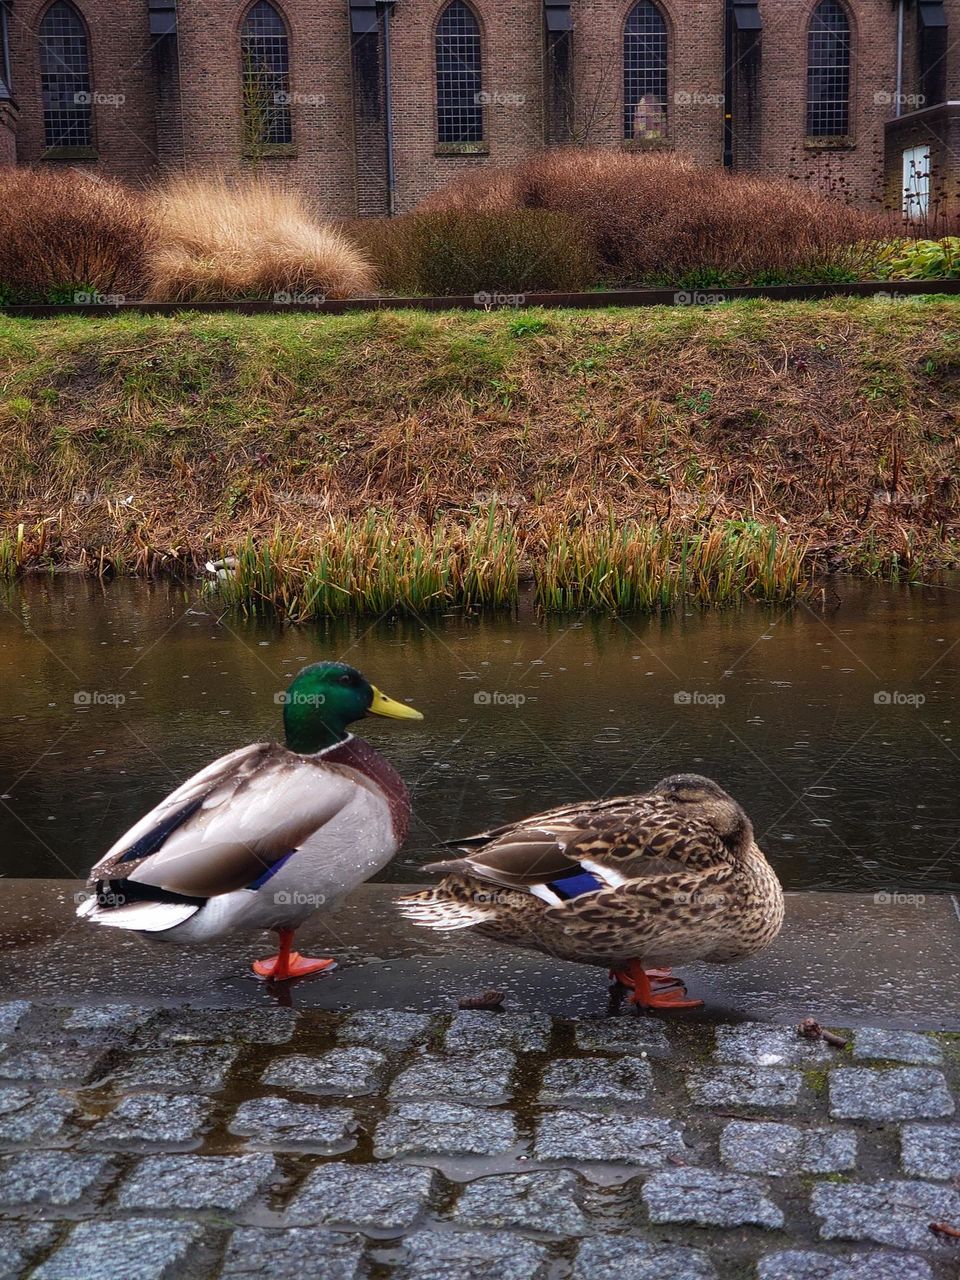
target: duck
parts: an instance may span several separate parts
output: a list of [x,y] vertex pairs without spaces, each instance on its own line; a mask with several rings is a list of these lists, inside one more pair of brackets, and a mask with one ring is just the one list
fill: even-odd
[[469,930],[506,944],[536,950],[557,958],[605,968],[622,996],[625,988],[635,1009],[688,1009],[700,1006],[672,968],[698,961],[729,963],[760,952],[776,939],[784,919],[784,900],[779,878],[756,843],[752,824],[742,806],[713,780],[690,772],[665,776],[646,793],[565,805],[446,844],[458,849],[459,857],[427,864],[426,870],[443,876],[441,883],[398,900],[399,911],[416,925],[437,930]]
[[293,947],[295,931],[315,910],[333,908],[348,892],[383,868],[399,850],[408,832],[412,805],[401,775],[370,744],[348,731],[348,726],[370,714],[408,721],[424,719],[419,711],[384,694],[356,669],[342,662],[324,661],[305,666],[281,695],[285,743],[259,742],[232,751],[200,770],[147,813],[111,847],[90,872],[88,891],[76,913],[91,924],[128,930],[153,939],[178,944],[202,943],[236,931],[274,930],[279,936],[278,952],[252,964],[258,978],[277,982],[329,972],[337,965],[334,957],[303,957]]

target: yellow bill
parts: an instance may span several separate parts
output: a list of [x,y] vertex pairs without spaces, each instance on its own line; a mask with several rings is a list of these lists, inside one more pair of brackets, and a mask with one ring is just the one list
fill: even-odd
[[385,695],[375,686],[371,686],[373,690],[373,700],[369,709],[369,713],[392,718],[414,720],[420,720],[424,718],[421,712],[408,705],[399,702]]

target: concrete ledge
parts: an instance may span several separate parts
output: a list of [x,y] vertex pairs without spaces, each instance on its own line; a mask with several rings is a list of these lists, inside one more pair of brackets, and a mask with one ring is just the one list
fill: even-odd
[[[952,895],[893,895],[885,902],[866,895],[789,893],[786,925],[777,943],[760,957],[732,966],[694,966],[684,972],[692,992],[706,999],[705,1011],[670,1016],[711,1021],[750,1018],[782,1022],[810,1015],[828,1024],[960,1030],[960,905]],[[465,931],[448,935],[413,928],[393,910],[392,900],[415,885],[364,885],[334,915],[316,915],[297,936],[304,950],[335,953],[342,967],[329,977],[296,984],[291,995],[297,1007],[339,1009],[402,1007],[431,1012],[451,1011],[459,997],[493,988],[506,992],[509,1009],[541,1010],[556,1016],[597,1016],[607,1005],[605,973],[492,944]],[[123,1001],[155,1005],[249,1006],[272,998],[249,972],[249,961],[272,946],[269,935],[239,935],[200,947],[187,948],[147,942],[118,930],[96,929],[74,918],[75,896],[82,884],[64,880],[8,880],[0,882],[0,984],[8,999],[20,996],[51,1003]]]

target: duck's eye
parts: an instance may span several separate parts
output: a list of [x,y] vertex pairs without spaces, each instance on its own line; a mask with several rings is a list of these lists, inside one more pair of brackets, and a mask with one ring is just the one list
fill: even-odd
[[338,678],[338,683],[345,686],[349,686],[352,682],[352,678],[349,674],[345,674]]

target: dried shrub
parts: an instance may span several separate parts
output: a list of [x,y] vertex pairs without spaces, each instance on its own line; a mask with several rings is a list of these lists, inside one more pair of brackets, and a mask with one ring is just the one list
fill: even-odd
[[890,223],[879,214],[863,211],[796,183],[754,178],[698,166],[682,155],[660,152],[638,154],[603,150],[563,149],[535,155],[510,169],[477,174],[446,187],[419,206],[424,211],[493,211],[541,209],[579,217],[607,282],[623,285],[667,283],[716,284],[822,278],[857,278],[871,267],[878,242],[890,236]]
[[258,178],[230,181],[221,176],[178,177],[149,195],[148,204],[157,229],[156,243],[149,257],[150,297],[177,301],[269,297],[279,293],[343,298],[370,293],[374,282],[374,272],[359,250],[332,226],[316,221],[301,193],[273,187]]
[[465,295],[579,290],[594,282],[597,268],[580,220],[567,214],[540,209],[522,209],[502,212],[457,210],[414,214],[396,219],[366,220],[350,224],[349,235],[359,240],[375,264],[381,289],[394,294]]
[[94,178],[74,169],[0,168],[0,297],[11,302],[72,302],[79,293],[138,296],[142,289],[149,224],[141,198],[118,183]]

